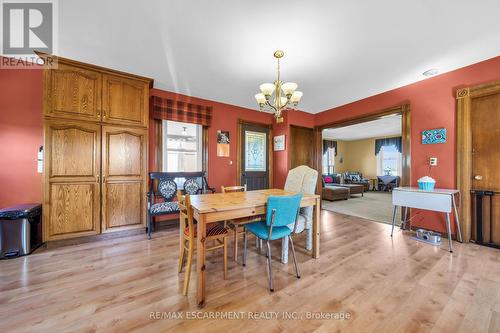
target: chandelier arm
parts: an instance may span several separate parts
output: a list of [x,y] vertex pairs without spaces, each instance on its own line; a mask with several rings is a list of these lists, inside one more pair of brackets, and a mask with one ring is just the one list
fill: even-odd
[[276,112],[279,110],[268,101],[266,101],[266,105],[267,105],[271,108]]

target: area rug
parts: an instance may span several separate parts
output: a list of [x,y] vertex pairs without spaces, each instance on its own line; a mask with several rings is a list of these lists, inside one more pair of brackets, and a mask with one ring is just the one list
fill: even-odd
[[387,192],[374,192],[370,191],[364,193],[364,196],[356,195],[352,196],[347,200],[330,201],[322,200],[322,208],[326,210],[359,217],[371,220],[388,224],[392,224],[392,214],[393,210],[391,193]]

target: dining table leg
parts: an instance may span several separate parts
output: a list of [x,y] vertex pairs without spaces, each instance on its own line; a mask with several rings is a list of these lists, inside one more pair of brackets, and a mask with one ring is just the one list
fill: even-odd
[[205,303],[205,251],[206,229],[206,222],[204,214],[200,214],[197,222],[197,251],[196,249],[197,255],[197,303],[199,308],[204,307]]
[[317,197],[316,202],[314,207],[313,222],[313,244],[312,257],[315,258],[319,258],[320,248],[320,216],[321,212],[320,209],[321,199]]

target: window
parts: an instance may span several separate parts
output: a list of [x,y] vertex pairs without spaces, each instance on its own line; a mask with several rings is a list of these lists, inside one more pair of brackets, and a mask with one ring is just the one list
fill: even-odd
[[335,170],[335,148],[328,148],[324,154],[323,157],[323,174],[333,174]]
[[380,175],[401,176],[402,164],[402,156],[395,146],[389,145],[391,146],[383,146],[380,150],[379,154],[377,156],[377,174]]
[[249,131],[245,131],[245,145],[246,143],[245,152],[245,171],[267,171],[266,158],[266,139],[267,135],[266,133]]
[[191,172],[202,171],[202,126],[194,124],[179,122],[162,120],[163,152],[162,171],[167,172]]

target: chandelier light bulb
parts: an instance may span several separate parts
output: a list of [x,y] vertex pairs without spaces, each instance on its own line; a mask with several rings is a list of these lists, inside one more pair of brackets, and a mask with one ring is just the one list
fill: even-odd
[[284,83],[281,87],[286,96],[289,97],[292,95],[297,88],[298,87],[297,83],[291,82],[286,82],[288,83]]
[[295,91],[292,95],[290,99],[292,103],[293,103],[297,104],[300,100],[303,95],[304,94],[300,91]]
[[259,87],[261,91],[265,96],[267,98],[269,98],[272,94],[275,88],[275,85],[271,83],[264,83],[259,86]]
[[266,103],[266,98],[264,94],[263,93],[259,93],[255,95],[255,98],[258,104],[261,105],[262,105]]

